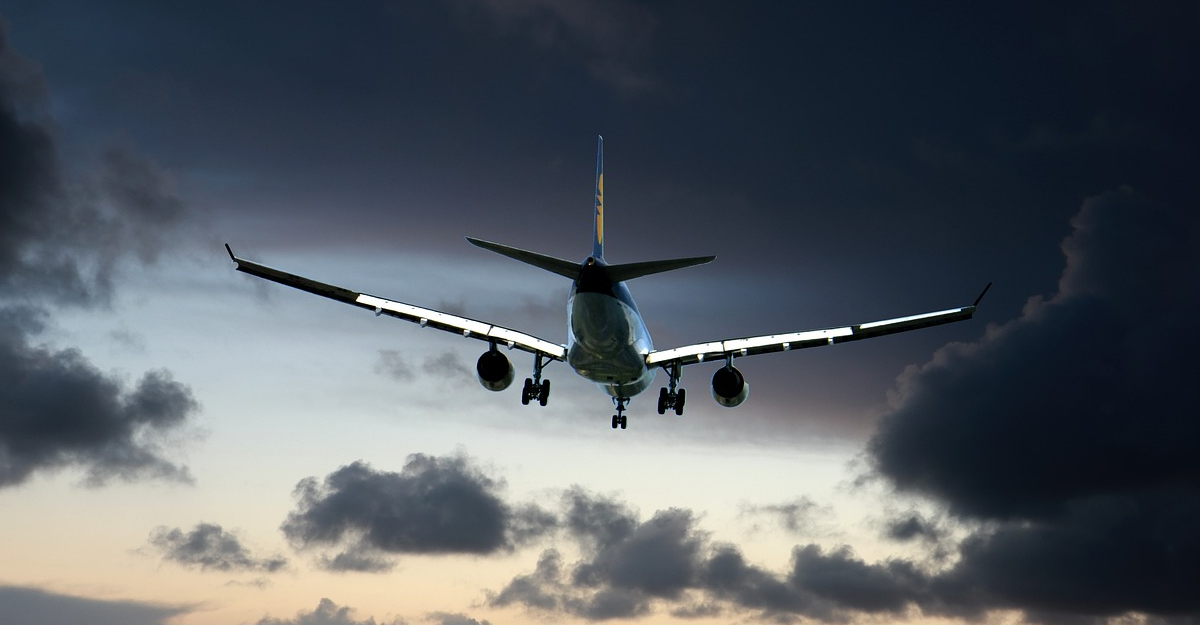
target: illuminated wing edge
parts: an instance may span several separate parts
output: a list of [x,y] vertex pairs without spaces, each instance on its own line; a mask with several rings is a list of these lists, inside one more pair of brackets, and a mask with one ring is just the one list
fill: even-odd
[[716,360],[822,346],[882,336],[972,319],[979,303],[990,287],[990,282],[972,305],[957,308],[847,326],[780,334],[757,336],[695,344],[671,349],[650,352],[646,357],[646,365],[665,367],[676,364],[687,365]]
[[377,316],[384,315],[416,323],[421,326],[433,328],[531,353],[541,354],[555,360],[565,360],[566,347],[512,329],[409,304],[377,297],[309,279],[236,257],[226,243],[226,248],[237,270],[260,278],[375,312]]

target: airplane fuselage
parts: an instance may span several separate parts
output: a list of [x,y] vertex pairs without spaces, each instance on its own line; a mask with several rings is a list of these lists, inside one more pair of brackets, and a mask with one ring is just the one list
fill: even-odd
[[608,276],[607,265],[601,260],[589,257],[581,266],[579,277],[574,282],[567,304],[568,336],[567,363],[581,376],[595,383],[614,398],[629,398],[645,390],[653,383],[655,371],[646,366],[646,355],[653,351],[652,341],[630,292],[623,282],[615,282]]

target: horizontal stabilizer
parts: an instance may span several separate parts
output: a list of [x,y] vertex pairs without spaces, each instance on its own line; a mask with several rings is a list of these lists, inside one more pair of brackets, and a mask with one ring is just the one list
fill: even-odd
[[611,265],[607,267],[607,274],[613,282],[621,282],[644,276],[687,267],[709,263],[717,257],[714,256],[684,258]]
[[540,268],[573,280],[579,276],[580,264],[578,263],[538,253],[469,237],[466,237],[467,241],[476,246]]

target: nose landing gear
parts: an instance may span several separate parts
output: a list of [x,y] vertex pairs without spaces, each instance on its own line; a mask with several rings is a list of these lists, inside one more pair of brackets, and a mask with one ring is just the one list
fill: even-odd
[[627,425],[627,418],[624,414],[624,411],[629,398],[625,397],[612,397],[618,413],[612,416],[612,429],[626,429]]

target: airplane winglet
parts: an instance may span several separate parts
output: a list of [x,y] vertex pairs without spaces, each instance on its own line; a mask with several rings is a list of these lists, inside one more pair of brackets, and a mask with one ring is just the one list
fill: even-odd
[[977,307],[992,285],[990,281],[976,299],[972,305],[973,307]]

